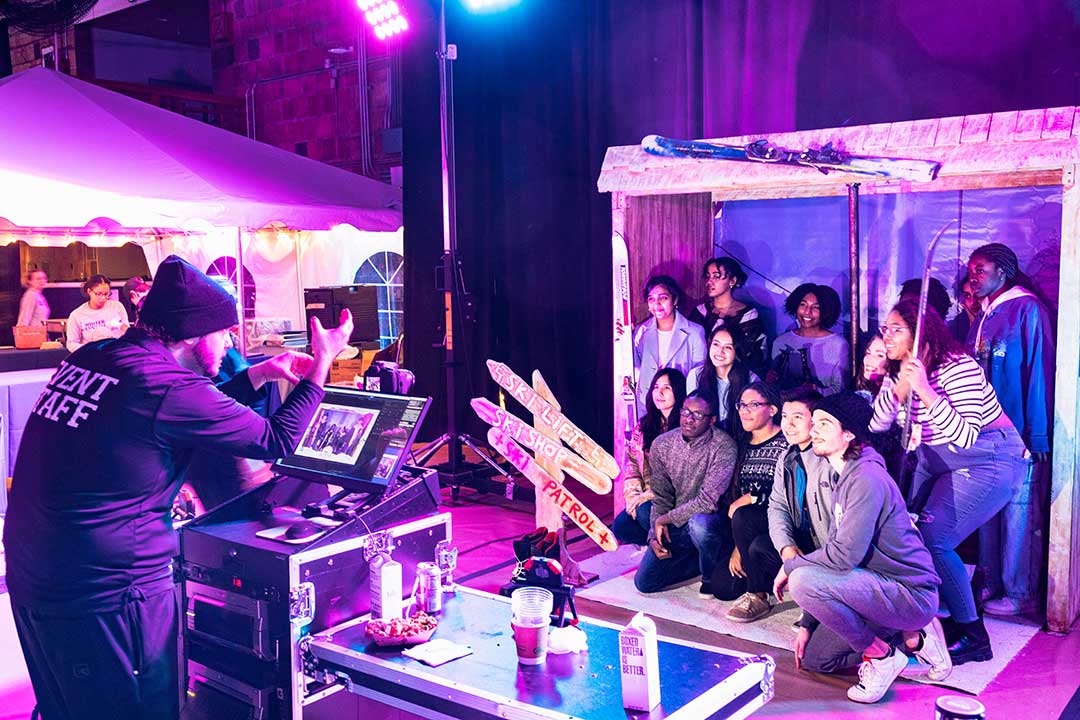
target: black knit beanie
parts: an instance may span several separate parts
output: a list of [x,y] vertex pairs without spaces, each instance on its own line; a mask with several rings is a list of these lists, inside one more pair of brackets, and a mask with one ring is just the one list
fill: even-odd
[[159,265],[150,290],[144,300],[139,312],[139,325],[159,328],[175,341],[201,336],[238,325],[236,299],[224,288],[188,262],[175,255],[171,255]]
[[827,413],[835,418],[840,424],[842,429],[852,433],[858,441],[865,442],[869,436],[869,424],[873,415],[873,410],[869,402],[864,398],[852,392],[840,392],[823,398],[813,405],[813,409]]

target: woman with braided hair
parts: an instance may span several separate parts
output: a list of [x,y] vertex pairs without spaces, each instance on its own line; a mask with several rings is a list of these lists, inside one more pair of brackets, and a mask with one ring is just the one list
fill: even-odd
[[1045,528],[1048,497],[1050,434],[1052,428],[1055,351],[1051,317],[1030,280],[1019,268],[1018,256],[1003,243],[991,243],[975,249],[968,262],[968,286],[982,305],[982,311],[973,321],[967,337],[968,348],[995,389],[1004,411],[1020,433],[1034,463],[1005,509],[980,530],[980,565],[986,569],[990,599],[983,606],[988,614],[1009,615],[1034,610],[1038,604],[1041,573],[1045,556]]

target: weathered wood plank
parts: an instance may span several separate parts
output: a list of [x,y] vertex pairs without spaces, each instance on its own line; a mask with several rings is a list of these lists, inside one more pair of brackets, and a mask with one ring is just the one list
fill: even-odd
[[[897,181],[860,182],[860,195],[874,195],[895,194],[903,192],[947,192],[961,190],[971,190],[1042,186],[1055,186],[1060,184],[1061,170],[1042,170],[1030,172],[1011,172],[1007,174],[972,175],[941,178],[930,184],[909,183]],[[711,196],[717,201],[780,199],[841,196],[847,195],[846,184],[825,184],[802,183],[783,187],[754,187],[714,189]]]
[[[726,188],[763,187],[778,187],[802,183],[843,185],[857,180],[862,183],[874,181],[863,177],[835,172],[824,177],[814,169],[730,161],[707,161],[672,159],[666,168],[634,173],[632,168],[612,168],[604,171],[598,181],[599,191],[621,190],[633,195],[685,193]],[[1080,143],[1074,137],[1060,140],[1000,144],[967,144],[948,146],[936,145],[931,147],[883,153],[891,156],[933,160],[943,163],[938,182],[944,177],[980,174],[1006,174],[1011,171],[1028,172],[1059,168],[1080,162]],[[860,154],[857,148],[845,148],[849,152]]]
[[988,142],[993,143],[1004,143],[1012,141],[1017,122],[1017,111],[994,113],[991,118],[990,128],[988,138]]
[[[712,200],[708,192],[691,194],[633,197],[628,199],[625,214],[625,238],[630,249],[630,269],[633,298],[633,317],[635,326],[647,317],[647,308],[641,292],[648,278],[657,274],[667,274],[676,279],[690,298],[699,295],[700,275],[700,263],[712,253]],[[685,302],[682,309],[688,313],[692,303]]]
[[910,147],[916,148],[931,147],[935,144],[939,123],[939,119],[925,119],[912,122],[912,126],[910,142]]
[[1058,139],[1071,137],[1076,107],[1068,107],[1052,108],[1045,110],[1042,139]]
[[[866,133],[865,140],[859,148],[859,154],[866,154],[870,151],[874,151],[885,147],[888,141],[891,123],[879,123],[864,126]],[[849,150],[851,153],[855,150]]]
[[1016,126],[1014,133],[1014,141],[1027,141],[1040,139],[1041,135],[1045,112],[1044,109],[1019,111]]
[[936,146],[941,147],[959,145],[964,125],[964,116],[956,116],[954,117],[943,118],[939,121],[937,137],[935,143]]
[[991,114],[980,114],[978,115],[970,115],[964,117],[963,127],[960,140],[961,144],[968,143],[982,143],[987,140],[991,118]]
[[1080,181],[1077,175],[1080,168],[1073,166],[1066,169],[1063,181],[1061,254],[1057,335],[1057,356],[1050,525],[1047,624],[1052,631],[1067,633],[1078,613],[1080,573],[1077,568],[1080,557],[1080,517],[1076,510],[1080,505],[1080,486],[1077,475],[1077,432],[1080,409],[1078,402],[1078,378],[1080,374],[1080,356],[1076,353],[1080,343]]
[[886,152],[897,149],[905,149],[909,147],[912,131],[913,122],[896,122],[891,125],[890,133],[886,146]]

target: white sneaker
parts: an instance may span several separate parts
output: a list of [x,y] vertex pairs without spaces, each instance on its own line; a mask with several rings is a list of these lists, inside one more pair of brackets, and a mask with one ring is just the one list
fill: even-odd
[[1037,603],[1034,599],[1020,600],[1007,596],[1003,596],[988,600],[983,605],[983,610],[986,614],[998,616],[1011,616],[1029,613],[1037,610]]
[[919,660],[930,667],[927,676],[930,680],[937,682],[945,679],[950,675],[953,665],[940,621],[935,617],[922,631],[922,648],[914,653]]
[[865,658],[859,669],[859,683],[849,688],[847,694],[850,700],[862,703],[876,703],[885,695],[891,685],[908,663],[908,657],[903,653],[893,648],[889,656],[878,659]]

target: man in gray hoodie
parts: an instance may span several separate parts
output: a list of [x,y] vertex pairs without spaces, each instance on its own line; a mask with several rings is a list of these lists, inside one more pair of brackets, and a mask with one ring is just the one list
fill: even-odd
[[[826,539],[820,548],[804,554],[788,554],[773,586],[779,599],[787,585],[800,607],[863,656],[858,683],[847,691],[850,700],[869,703],[878,702],[908,663],[902,647],[930,666],[928,677],[939,682],[951,672],[951,664],[941,627],[937,619],[939,576],[935,573],[933,562],[882,459],[868,444],[868,427],[872,411],[866,400],[846,391],[823,399],[815,405],[810,436],[814,454],[827,460],[837,475],[830,482],[832,508]],[[802,625],[796,645],[796,656],[803,653],[814,630]],[[887,639],[901,632],[902,644],[897,648]]]

